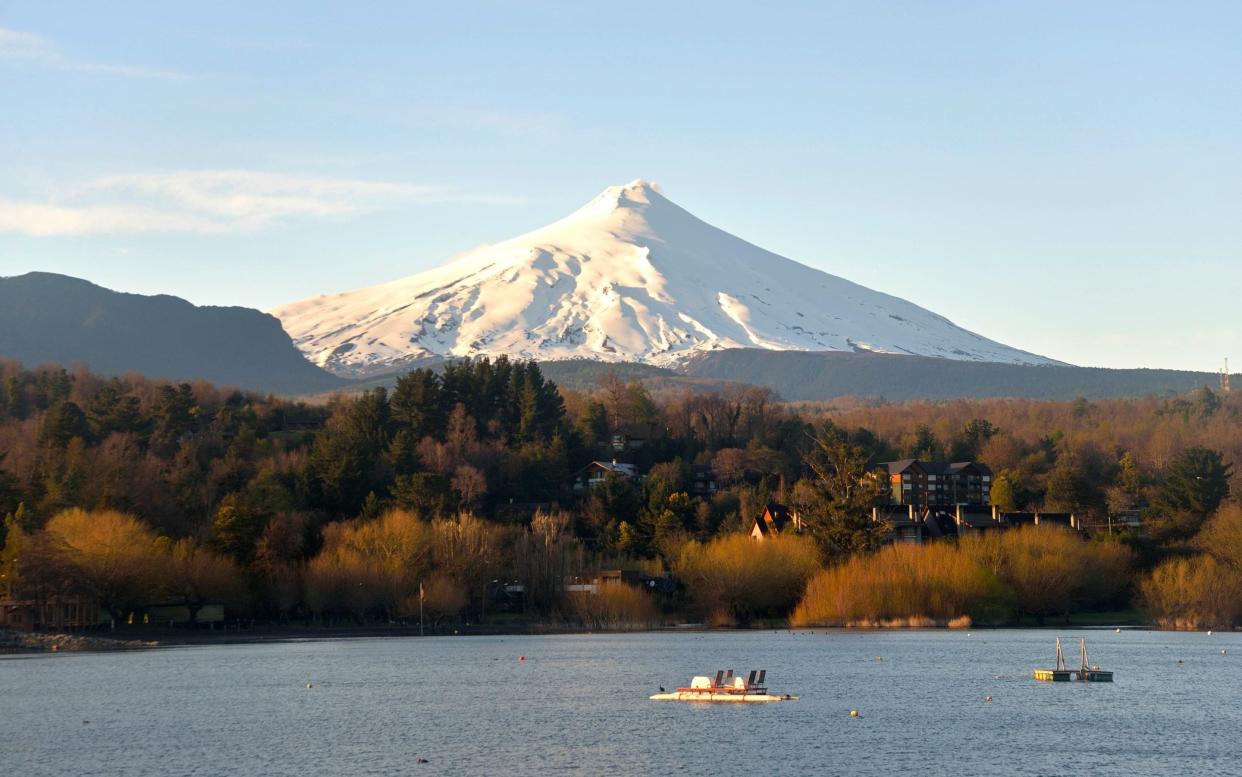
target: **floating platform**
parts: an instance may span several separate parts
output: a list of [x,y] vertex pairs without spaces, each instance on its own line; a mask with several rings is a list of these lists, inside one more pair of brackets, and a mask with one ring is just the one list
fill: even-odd
[[678,691],[655,694],[649,697],[650,700],[663,701],[708,702],[730,702],[747,703],[797,701],[800,697],[791,695],[776,695],[765,693],[741,693],[719,692],[685,689],[678,689]]
[[1088,682],[1113,682],[1113,671],[1100,670],[1099,666],[1089,666],[1085,640],[1080,639],[1081,657],[1081,664],[1079,670],[1069,670],[1066,665],[1062,650],[1061,641],[1058,637],[1056,644],[1056,669],[1034,669],[1033,676],[1035,680],[1049,682],[1067,682],[1071,681]]
[[743,703],[757,703],[791,701],[796,701],[799,697],[787,694],[771,694],[762,684],[766,677],[766,670],[752,670],[746,679],[739,675],[735,676],[732,670],[719,670],[715,677],[701,676],[694,676],[690,686],[678,688],[672,692],[666,692],[661,687],[661,692],[650,696],[649,700],[662,701]]

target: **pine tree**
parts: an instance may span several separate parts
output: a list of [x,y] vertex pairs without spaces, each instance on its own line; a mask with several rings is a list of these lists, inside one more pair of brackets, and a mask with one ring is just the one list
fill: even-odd
[[444,394],[439,377],[429,369],[418,369],[399,377],[390,400],[392,420],[398,427],[407,430],[416,442],[427,436],[437,436],[442,434],[447,414]]
[[44,415],[41,433],[41,438],[45,443],[58,448],[64,448],[73,438],[86,438],[89,434],[89,427],[85,413],[77,404],[69,401],[61,401],[56,404]]
[[1166,514],[1182,512],[1192,515],[1201,520],[1212,514],[1229,494],[1229,479],[1233,466],[1225,463],[1221,453],[1205,448],[1193,447],[1182,450],[1173,457],[1166,470],[1164,480],[1156,496],[1155,506]]
[[877,548],[887,535],[887,527],[872,520],[871,511],[883,491],[884,483],[873,474],[871,457],[863,447],[850,440],[849,436],[828,420],[814,437],[814,447],[804,461],[814,477],[802,479],[795,487],[793,501],[807,528],[819,544],[825,559],[833,560]]

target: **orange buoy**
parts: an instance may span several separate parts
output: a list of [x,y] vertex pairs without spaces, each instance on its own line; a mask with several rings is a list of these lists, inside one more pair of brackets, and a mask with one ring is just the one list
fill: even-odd
[[519,656],[519,661],[525,661],[525,656],[523,655],[521,656]]

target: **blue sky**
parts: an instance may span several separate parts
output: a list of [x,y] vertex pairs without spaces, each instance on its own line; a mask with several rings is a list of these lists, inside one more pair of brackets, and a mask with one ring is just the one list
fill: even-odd
[[77,275],[123,291],[172,293],[202,304],[242,304],[261,308],[413,274],[479,244],[504,239],[563,216],[605,187],[641,177],[659,182],[670,198],[711,223],[778,253],[926,306],[988,337],[1077,364],[1215,370],[1227,354],[1242,364],[1242,64],[1242,7],[1234,3],[1053,2],[581,3],[60,3],[0,1],[0,276],[38,269]]

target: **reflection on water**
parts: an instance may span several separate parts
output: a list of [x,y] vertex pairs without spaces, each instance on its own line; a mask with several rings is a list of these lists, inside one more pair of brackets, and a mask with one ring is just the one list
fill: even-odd
[[[1069,631],[773,632],[360,639],[263,645],[198,647],[123,653],[0,658],[0,775],[203,775],[580,774],[585,775],[890,774],[906,770],[921,775],[1099,775],[1238,774],[1242,769],[1242,715],[1236,702],[1242,679],[1242,635],[1099,631],[1087,633],[1093,662],[1118,672],[1113,685],[1036,683],[1030,670],[1052,663],[1054,637],[1081,635]],[[719,668],[766,668],[773,692],[802,694],[799,702],[764,705],[710,705],[649,702],[648,694]]]

